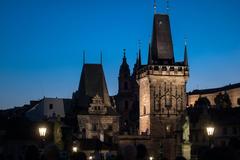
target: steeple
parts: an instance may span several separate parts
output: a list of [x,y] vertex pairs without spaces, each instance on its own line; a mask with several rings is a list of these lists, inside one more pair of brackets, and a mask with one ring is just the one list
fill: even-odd
[[148,65],[151,65],[152,63],[152,56],[151,49],[151,45],[149,44],[148,58]]
[[185,44],[184,55],[184,65],[187,66],[188,66],[188,56],[187,53],[188,55],[187,50],[187,44],[185,40]]
[[130,71],[129,66],[127,62],[126,53],[126,49],[123,49],[123,58],[122,63],[120,67],[119,75],[124,75],[122,74],[127,75],[125,74],[130,75]]
[[129,64],[128,66],[126,55],[126,49],[124,49],[123,52],[123,58],[122,63],[120,67],[118,81],[119,88],[118,93],[128,92],[130,88],[130,77],[131,79],[130,73]]

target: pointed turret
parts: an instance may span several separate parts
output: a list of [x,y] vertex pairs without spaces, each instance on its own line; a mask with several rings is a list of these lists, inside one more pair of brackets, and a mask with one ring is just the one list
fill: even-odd
[[148,58],[148,65],[152,65],[152,58],[151,47],[149,43],[149,45]]
[[187,53],[188,55],[187,50],[187,44],[185,43],[184,56],[184,65],[187,66],[188,66],[188,56]]
[[133,72],[134,77],[135,76],[138,70],[141,66],[142,65],[141,60],[141,51],[140,48],[138,53],[136,53],[136,63],[134,65]]
[[141,60],[141,49],[139,49],[138,58],[138,64],[140,67],[142,63]]
[[124,75],[122,74],[126,75],[129,75],[130,77],[130,71],[129,66],[127,62],[126,54],[126,50],[124,48],[123,52],[124,50],[122,63],[120,67],[119,75]]

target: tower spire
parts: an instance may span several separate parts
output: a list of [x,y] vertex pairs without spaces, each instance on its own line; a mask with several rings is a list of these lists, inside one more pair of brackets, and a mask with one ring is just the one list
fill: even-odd
[[141,65],[141,49],[139,49],[138,58],[138,64]]
[[149,45],[148,58],[148,65],[151,65],[152,63],[152,58],[151,47],[149,43]]
[[188,66],[188,57],[187,53],[188,55],[187,50],[187,41],[185,37],[185,39],[184,46],[185,44],[184,53],[184,65],[187,66]]
[[138,40],[138,44],[139,50],[137,57],[138,61],[138,65],[141,65],[141,40]]
[[85,63],[85,49],[83,52],[83,66]]
[[100,56],[100,64],[102,65],[103,64],[103,60],[102,51],[101,49]]

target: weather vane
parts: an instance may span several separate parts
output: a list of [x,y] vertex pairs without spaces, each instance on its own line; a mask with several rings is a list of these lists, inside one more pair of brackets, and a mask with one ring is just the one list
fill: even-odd
[[166,10],[167,14],[169,14],[170,8],[170,0],[166,0]]
[[156,0],[154,0],[154,7],[153,5],[154,9],[154,14],[156,14],[157,5]]

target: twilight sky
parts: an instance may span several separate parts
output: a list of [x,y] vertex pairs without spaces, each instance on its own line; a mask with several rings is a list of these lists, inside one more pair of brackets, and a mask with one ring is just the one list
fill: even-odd
[[[86,59],[87,63],[99,63],[100,59],[100,49],[103,53],[103,59],[104,69],[110,95],[117,94],[117,82],[119,67],[122,60],[122,49],[126,47],[128,62],[131,67],[133,66],[138,48],[138,40],[142,41],[142,56],[144,64],[147,60],[147,49],[152,30],[153,10],[153,0],[20,0],[0,0],[0,109],[22,105],[32,99],[39,99],[44,96],[66,98],[71,97],[73,91],[75,91],[78,87],[82,65],[82,51],[86,50]],[[188,84],[188,91],[198,89],[223,86],[232,83],[240,82],[240,76],[239,72],[240,64],[240,10],[240,0],[171,0],[170,4],[171,8],[170,14],[175,56],[177,60],[183,60],[184,40],[186,34],[188,38],[188,45],[190,69],[190,78]],[[165,0],[158,0],[158,12],[165,12]]]

